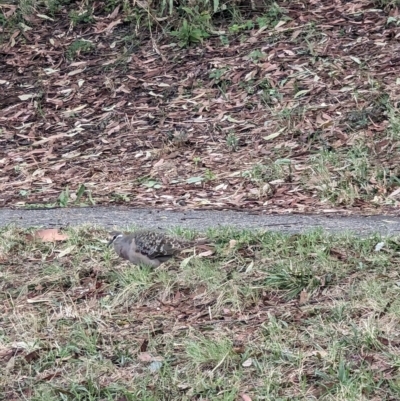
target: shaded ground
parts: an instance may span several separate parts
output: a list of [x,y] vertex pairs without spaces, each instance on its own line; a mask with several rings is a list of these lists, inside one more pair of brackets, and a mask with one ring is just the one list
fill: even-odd
[[133,209],[125,207],[95,207],[93,208],[70,208],[43,210],[18,210],[4,209],[0,210],[0,227],[10,224],[27,228],[35,226],[52,227],[74,227],[89,224],[108,229],[112,228],[123,229],[134,226],[139,228],[162,229],[184,228],[204,232],[209,229],[222,227],[240,229],[264,230],[288,233],[303,233],[320,227],[330,233],[352,232],[361,235],[369,235],[379,233],[383,235],[393,235],[400,234],[400,218],[391,216],[374,216],[366,217],[356,216],[316,215],[265,215],[253,214],[245,212],[195,210],[177,211],[163,211],[155,209]]
[[120,203],[142,207],[231,208],[235,209],[306,212],[336,208],[370,213],[393,212],[399,197],[399,154],[400,120],[398,115],[400,54],[398,44],[400,16],[396,7],[382,7],[385,2],[329,0],[325,1],[283,2],[256,10],[235,19],[231,13],[213,15],[212,26],[206,28],[212,35],[199,46],[180,48],[178,38],[160,34],[159,23],[152,29],[152,36],[147,35],[133,18],[136,9],[117,6],[112,9],[104,2],[62,6],[52,11],[39,0],[25,16],[16,4],[3,5],[0,52],[0,205],[19,206]]

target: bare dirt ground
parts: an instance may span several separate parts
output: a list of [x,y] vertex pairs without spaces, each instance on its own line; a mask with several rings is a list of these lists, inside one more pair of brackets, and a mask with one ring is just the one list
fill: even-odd
[[[121,204],[138,207],[163,208],[199,208],[301,213],[335,210],[366,214],[397,213],[399,193],[399,119],[398,115],[400,54],[398,44],[400,32],[398,8],[365,1],[290,1],[242,13],[240,18],[226,12],[215,13],[209,30],[209,38],[194,46],[180,46],[183,28],[170,28],[179,36],[172,37],[155,22],[150,32],[139,25],[138,10],[101,2],[53,7],[38,2],[31,12],[25,14],[12,2],[0,6],[2,20],[0,50],[0,206],[22,207]],[[198,20],[188,15],[189,23],[198,27]]]

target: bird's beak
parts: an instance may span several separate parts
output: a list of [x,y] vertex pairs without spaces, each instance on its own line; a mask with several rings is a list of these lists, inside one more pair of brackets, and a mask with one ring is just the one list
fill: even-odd
[[111,240],[109,240],[108,244],[107,242],[107,247],[108,247],[113,243],[114,239],[115,238],[111,238]]

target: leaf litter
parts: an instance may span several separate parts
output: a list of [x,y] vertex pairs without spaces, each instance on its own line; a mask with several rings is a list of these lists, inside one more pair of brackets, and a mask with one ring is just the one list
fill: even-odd
[[[67,186],[74,195],[83,184],[96,204],[125,204],[138,207],[231,209],[275,212],[348,211],[367,213],[394,212],[398,202],[399,136],[394,126],[397,120],[400,88],[398,84],[400,23],[397,8],[371,8],[369,1],[278,2],[285,17],[271,29],[256,27],[230,36],[224,45],[218,35],[213,35],[197,47],[181,48],[165,36],[157,40],[144,33],[136,37],[129,24],[123,22],[127,12],[118,7],[105,15],[100,3],[93,3],[93,22],[71,26],[65,5],[54,18],[39,8],[24,19],[24,27],[5,27],[0,52],[2,98],[0,102],[0,205],[23,207],[54,205]],[[2,9],[4,19],[13,18],[15,6],[6,4]],[[127,45],[128,38],[141,44],[133,49]],[[249,17],[255,22],[265,10],[261,10]],[[280,159],[286,159],[288,164],[279,164]]]

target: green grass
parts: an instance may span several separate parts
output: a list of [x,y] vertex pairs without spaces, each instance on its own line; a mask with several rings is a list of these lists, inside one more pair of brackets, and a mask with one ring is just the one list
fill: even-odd
[[[349,234],[331,236],[315,231],[300,235],[211,229],[207,234],[213,255],[200,257],[188,252],[155,270],[133,266],[117,258],[113,251],[105,246],[106,232],[92,227],[68,230],[69,239],[64,243],[43,243],[31,238],[32,231],[8,227],[0,231],[0,359],[0,399],[59,400],[241,400],[244,393],[254,400],[394,400],[399,398],[400,384],[399,322],[400,318],[399,283],[400,239],[379,237],[357,238]],[[195,233],[177,229],[176,233],[191,239]],[[374,250],[379,242],[386,243],[379,251]]]

